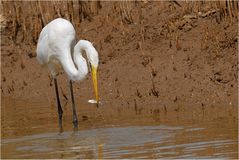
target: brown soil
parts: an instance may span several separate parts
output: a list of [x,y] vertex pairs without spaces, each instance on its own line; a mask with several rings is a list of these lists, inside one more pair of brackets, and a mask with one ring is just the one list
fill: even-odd
[[[76,28],[79,39],[87,39],[94,43],[100,55],[99,78],[99,91],[102,104],[96,114],[96,109],[86,102],[94,96],[90,74],[84,82],[74,82],[74,91],[81,122],[89,121],[93,123],[105,119],[105,123],[112,123],[112,117],[121,117],[119,121],[133,115],[139,118],[146,116],[151,117],[160,115],[160,121],[177,120],[178,113],[192,121],[194,114],[198,115],[197,119],[201,120],[200,114],[209,113],[208,118],[213,119],[227,117],[237,120],[238,92],[237,84],[238,74],[238,62],[237,53],[238,49],[237,26],[237,17],[221,17],[216,13],[207,14],[212,8],[202,11],[206,15],[201,17],[187,12],[182,8],[174,4],[174,8],[166,3],[155,7],[156,2],[142,2],[140,7],[141,17],[137,20],[138,6],[132,7],[131,19],[122,20],[117,13],[110,14],[110,2],[104,2],[97,14],[79,23]],[[1,41],[1,78],[2,118],[6,120],[9,107],[20,101],[34,102],[51,106],[55,106],[55,96],[53,83],[46,68],[41,68],[36,59],[36,44],[28,38],[22,40],[24,32],[20,27],[16,40],[12,39],[13,28],[11,15],[6,15],[8,19],[2,22]],[[66,75],[62,71],[58,77],[62,103],[70,104]],[[31,107],[22,105],[15,109],[16,114],[20,110],[30,111]],[[11,135],[6,128],[6,123],[2,123],[3,131],[2,136]],[[49,110],[53,114],[57,125],[57,109]],[[67,112],[72,112],[69,108]]]

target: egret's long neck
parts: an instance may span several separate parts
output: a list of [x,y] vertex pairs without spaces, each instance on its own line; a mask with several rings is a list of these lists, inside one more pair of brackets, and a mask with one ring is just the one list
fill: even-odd
[[[69,78],[74,81],[78,81],[83,80],[86,76],[88,72],[88,70],[87,63],[85,59],[82,55],[82,52],[88,48],[83,44],[83,45],[79,42],[74,46],[73,59],[72,61],[71,49],[67,49],[63,52],[68,52],[64,54],[62,58],[63,59],[61,62],[64,69]],[[69,47],[64,47],[67,48]]]
[[[63,67],[65,71],[70,79],[75,81],[79,81],[85,78],[88,72],[88,68],[86,59],[82,56],[82,53],[85,51],[87,58],[91,63],[92,61],[92,56],[89,54],[92,53],[92,50],[96,50],[95,49],[91,43],[91,42],[85,40],[81,40],[74,46],[73,57],[73,61],[70,53],[66,54],[64,54],[65,56],[63,61],[62,62]],[[96,62],[98,66],[98,54],[97,56],[97,60]],[[66,51],[69,52],[71,51]],[[95,62],[94,60],[93,62]]]
[[85,78],[88,72],[88,68],[86,59],[82,56],[82,54],[85,50],[86,54],[86,55],[88,59],[88,53],[87,51],[90,46],[85,42],[89,42],[87,41],[81,40],[75,45],[73,53],[73,59],[78,69],[78,74],[77,72],[76,80],[81,80]]

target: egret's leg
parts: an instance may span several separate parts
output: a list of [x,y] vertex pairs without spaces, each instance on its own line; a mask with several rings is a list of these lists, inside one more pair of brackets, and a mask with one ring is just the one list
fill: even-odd
[[57,80],[58,79],[54,78],[54,82],[56,94],[57,104],[58,110],[58,114],[59,122],[60,132],[64,131],[63,130],[62,125],[62,118],[63,112],[60,102],[58,90]]
[[70,79],[69,84],[70,91],[72,104],[73,114],[73,124],[75,129],[79,128],[78,127],[78,120],[76,112],[75,103],[74,99],[74,95],[73,91],[72,86],[73,85],[71,80]]

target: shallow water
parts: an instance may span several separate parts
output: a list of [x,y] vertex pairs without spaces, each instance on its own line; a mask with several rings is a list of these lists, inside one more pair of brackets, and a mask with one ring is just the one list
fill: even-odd
[[[224,133],[220,127],[216,127],[212,124],[206,127],[200,126],[168,126],[164,125],[148,126],[135,126],[106,128],[102,128],[86,130],[82,130],[73,132],[53,133],[38,134],[16,138],[2,140],[2,157],[5,158],[160,158],[164,157],[171,158],[235,158],[238,156],[237,149],[237,140]],[[219,134],[210,135],[216,133],[218,131]]]
[[[151,115],[147,113],[140,115],[134,115],[135,111],[123,110],[124,114],[120,114],[121,119],[116,119],[117,111],[111,112],[105,108],[96,111],[95,106],[87,106],[84,110],[84,105],[80,105],[79,109],[79,131],[73,131],[71,121],[72,116],[70,106],[64,106],[63,124],[64,132],[60,134],[58,131],[57,115],[55,105],[50,106],[35,102],[17,101],[5,100],[2,104],[1,123],[2,134],[1,145],[1,157],[4,158],[95,158],[194,158],[238,158],[238,136],[237,119],[232,116],[232,111],[227,108],[218,109],[213,107],[211,111],[205,110],[200,116],[201,111],[192,115],[188,112],[177,112],[168,110],[167,114],[163,114]],[[217,119],[209,118],[216,114]],[[98,120],[97,114],[102,114]],[[110,116],[107,117],[106,111]],[[185,118],[189,118],[186,122]],[[190,117],[194,118],[191,121]]]

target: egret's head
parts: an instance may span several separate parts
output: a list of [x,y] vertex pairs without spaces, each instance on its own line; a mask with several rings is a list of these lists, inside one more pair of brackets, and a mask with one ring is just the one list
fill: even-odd
[[88,54],[87,55],[88,61],[90,62],[91,66],[95,66],[93,67],[98,68],[99,60],[98,52],[96,50],[93,46],[92,44],[92,47],[88,48],[87,50]]

